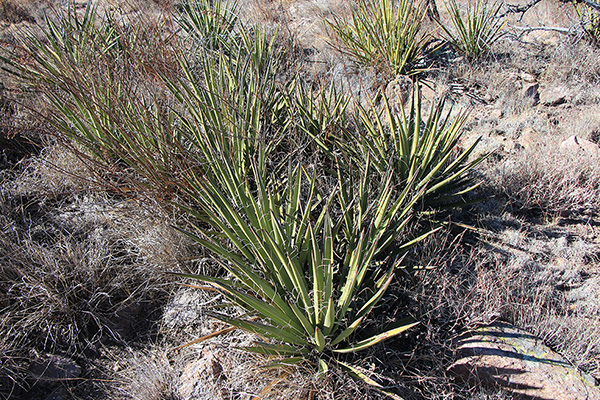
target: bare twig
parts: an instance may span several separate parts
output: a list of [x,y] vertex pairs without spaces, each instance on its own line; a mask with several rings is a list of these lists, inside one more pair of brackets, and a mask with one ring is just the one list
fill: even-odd
[[498,17],[504,17],[510,14],[516,13],[520,13],[521,14],[518,21],[520,22],[523,18],[525,13],[534,6],[542,1],[543,0],[533,0],[528,3],[523,5],[521,5],[505,4],[506,10],[503,14],[498,15]]
[[435,0],[426,0],[426,6],[427,14],[428,18],[432,21],[439,21],[440,19],[439,13]]
[[535,27],[523,27],[519,26],[509,25],[510,28],[522,31],[522,32],[526,33],[534,31],[546,31],[557,32],[567,34],[574,34],[573,30],[569,28],[561,27],[547,27],[543,26]]

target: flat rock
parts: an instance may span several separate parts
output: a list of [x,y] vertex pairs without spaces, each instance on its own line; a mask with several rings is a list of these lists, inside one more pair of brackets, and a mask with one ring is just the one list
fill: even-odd
[[593,378],[584,376],[564,358],[544,344],[540,339],[509,324],[496,323],[467,333],[458,338],[455,351],[456,361],[449,369],[456,376],[472,384],[501,388],[511,392],[518,398],[542,400],[600,400],[600,390],[595,385]]
[[184,369],[179,379],[178,392],[182,399],[189,400],[202,400],[211,398],[211,390],[207,387],[209,382],[216,382],[225,379],[223,369],[216,356],[209,349],[204,349],[201,358],[188,364]]
[[561,143],[560,148],[563,152],[571,153],[573,155],[583,155],[591,158],[598,159],[600,156],[600,150],[599,146],[595,143],[585,139],[579,137],[575,135],[572,135]]
[[526,83],[522,89],[522,97],[524,102],[530,106],[534,106],[538,104],[540,100],[540,96],[538,92],[539,88],[539,83]]
[[75,379],[81,375],[81,368],[79,365],[69,358],[57,355],[48,354],[33,361],[30,366],[29,369],[30,374],[34,379],[42,381],[57,381]]
[[523,70],[520,74],[520,78],[525,82],[532,83],[536,82],[536,80],[535,76],[531,74],[524,71]]
[[560,86],[552,86],[540,90],[539,95],[539,100],[542,105],[551,106],[557,106],[565,103],[570,101],[570,94],[566,87]]

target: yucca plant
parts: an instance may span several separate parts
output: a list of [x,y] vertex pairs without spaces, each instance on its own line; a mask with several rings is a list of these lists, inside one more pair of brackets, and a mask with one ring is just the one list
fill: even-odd
[[489,5],[486,0],[478,0],[474,7],[469,5],[464,15],[460,10],[455,0],[452,0],[446,5],[454,31],[450,30],[444,24],[438,23],[446,34],[448,42],[461,54],[467,58],[472,60],[488,52],[492,45],[503,36],[502,30],[504,23],[498,15],[502,4],[500,3]]
[[[96,158],[124,164],[138,175],[138,182],[159,193],[167,187],[177,192],[170,200],[192,220],[184,231],[214,254],[223,271],[218,276],[184,275],[207,283],[245,311],[245,315],[237,317],[214,313],[215,318],[257,334],[260,340],[245,350],[272,357],[272,365],[310,363],[325,372],[334,365],[374,384],[341,356],[370,347],[408,329],[416,323],[402,321],[366,338],[360,332],[373,309],[382,300],[407,249],[431,232],[415,238],[403,234],[419,202],[426,196],[436,196],[455,182],[465,185],[465,174],[476,163],[466,161],[472,146],[455,160],[451,156],[463,118],[453,123],[439,120],[442,106],[428,120],[425,131],[420,128],[420,103],[416,100],[409,116],[396,117],[386,105],[387,126],[377,109],[360,109],[360,119],[353,124],[345,120],[348,100],[331,89],[315,95],[298,83],[280,82],[282,65],[272,37],[257,30],[240,29],[226,44],[226,51],[182,54],[177,58],[179,75],[159,73],[165,93],[139,86],[129,73],[136,66],[120,62],[129,42],[99,24],[50,21],[45,41],[32,38],[23,46],[33,62],[23,66],[4,56],[8,69],[45,89],[55,111],[51,119],[58,131]],[[168,94],[169,104],[158,101],[159,96]]]
[[292,105],[290,109],[294,119],[294,127],[301,131],[298,136],[306,139],[306,143],[298,143],[299,147],[307,146],[310,153],[324,152],[329,159],[333,160],[335,151],[343,147],[339,145],[340,140],[345,140],[339,135],[350,123],[347,111],[350,99],[331,85],[326,89],[314,90],[300,80],[295,79],[288,91],[289,101]]
[[254,163],[245,182],[236,182],[235,173],[227,163],[216,162],[213,167],[220,170],[213,180],[200,177],[190,182],[190,195],[195,197],[202,213],[187,210],[213,229],[199,228],[187,234],[216,255],[229,276],[219,277],[188,274],[182,275],[209,284],[246,311],[244,317],[234,317],[214,312],[213,316],[229,324],[257,334],[261,339],[245,350],[273,357],[269,366],[312,363],[325,373],[331,366],[340,366],[359,377],[359,371],[337,356],[359,351],[411,328],[416,322],[403,323],[368,338],[358,339],[355,334],[384,295],[400,263],[402,252],[415,242],[405,241],[391,251],[391,245],[409,221],[414,204],[420,197],[409,182],[398,191],[389,175],[382,181],[371,181],[371,166],[367,165],[359,182],[354,182],[339,171],[336,190],[326,196],[318,194],[316,174],[307,172],[302,166],[290,164],[286,180],[282,183],[270,182]]
[[[284,134],[290,122],[287,99],[284,87],[278,84],[276,78],[281,66],[281,57],[274,49],[274,39],[257,29],[251,33],[240,32],[239,43],[231,45],[228,52],[198,59],[180,57],[180,67],[183,73],[182,77],[175,80],[168,78],[164,81],[176,100],[186,111],[180,115],[180,130],[184,136],[189,153],[182,155],[198,168],[205,163],[213,163],[221,152],[231,157],[226,161],[234,167],[238,177],[243,177],[250,166],[250,161],[262,145],[263,157],[259,160],[259,167],[264,170],[273,165],[273,158],[288,152],[289,146],[282,150],[283,141],[292,140]],[[206,173],[211,173],[211,169],[206,169]]]
[[469,159],[479,139],[463,150],[459,150],[459,141],[467,114],[463,112],[451,117],[451,108],[444,116],[445,100],[432,105],[429,116],[422,122],[420,93],[416,89],[412,96],[412,102],[408,114],[402,106],[399,114],[394,112],[383,94],[383,108],[376,107],[373,103],[368,107],[358,106],[359,124],[360,132],[349,139],[350,147],[361,150],[354,155],[359,158],[357,163],[362,164],[369,158],[380,175],[385,175],[391,170],[396,184],[414,180],[416,189],[423,190],[423,201],[426,206],[456,206],[463,203],[462,196],[479,186],[468,173],[486,157],[484,156]]
[[201,51],[212,50],[218,50],[228,46],[235,34],[235,28],[238,22],[238,5],[236,1],[220,0],[185,0],[179,5],[178,24],[196,43],[202,47]]
[[180,170],[193,166],[200,169],[212,156],[213,151],[228,152],[236,157],[232,159],[241,174],[248,166],[249,154],[256,151],[255,144],[258,138],[270,138],[272,150],[277,147],[277,136],[284,128],[290,116],[284,110],[284,90],[278,86],[275,78],[280,68],[281,53],[274,50],[274,38],[256,29],[240,32],[235,41],[228,45],[228,52],[177,55],[177,68],[179,73],[155,71],[163,81],[144,86],[137,67],[145,60],[128,59],[134,42],[122,38],[120,27],[110,18],[104,23],[96,22],[97,12],[90,6],[81,16],[69,12],[56,19],[48,19],[44,39],[31,34],[23,41],[21,49],[33,59],[31,63],[21,64],[6,55],[4,68],[42,89],[45,95],[57,112],[51,115],[51,121],[61,134],[74,141],[96,160],[122,165],[135,173],[126,181],[142,189],[169,195],[181,181]]
[[178,161],[176,142],[180,140],[174,121],[176,116],[175,110],[160,100],[161,94],[155,84],[152,92],[141,75],[144,71],[131,55],[129,47],[137,44],[132,37],[124,38],[120,26],[109,16],[101,23],[97,19],[97,13],[94,7],[89,6],[81,15],[70,9],[54,18],[47,17],[45,21],[47,28],[41,38],[32,33],[23,39],[19,51],[31,58],[25,63],[19,62],[6,53],[0,57],[4,61],[3,68],[20,77],[43,93],[56,112],[50,115],[49,122],[63,135],[76,142],[78,147],[94,158],[110,164],[117,164],[137,172],[143,178],[136,181],[142,186],[172,186],[173,172]]
[[397,3],[392,0],[358,0],[356,8],[352,12],[352,23],[348,22],[339,17],[334,17],[333,21],[325,21],[336,41],[332,43],[337,49],[346,54],[361,64],[374,66],[391,71],[393,74],[412,75],[418,74],[428,67],[424,63],[428,37],[420,32],[422,22],[425,15],[425,11],[423,5],[410,0],[401,0]]
[[575,2],[574,4],[576,12],[579,18],[583,30],[590,41],[596,44],[600,43],[600,10],[592,8],[588,5]]

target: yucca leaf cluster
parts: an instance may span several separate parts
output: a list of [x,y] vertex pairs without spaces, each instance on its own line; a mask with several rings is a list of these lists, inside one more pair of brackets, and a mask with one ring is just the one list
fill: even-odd
[[[271,365],[311,363],[324,372],[334,365],[364,378],[357,369],[343,361],[338,355],[359,351],[405,331],[417,322],[403,320],[368,337],[357,335],[375,307],[383,300],[407,250],[434,231],[415,234],[406,229],[423,204],[458,199],[472,187],[467,173],[479,162],[468,160],[475,144],[464,151],[455,150],[465,116],[442,118],[443,103],[435,105],[423,129],[418,94],[408,114],[402,109],[400,117],[386,102],[385,108],[355,106],[357,114],[348,113],[349,100],[332,86],[316,91],[288,71],[284,52],[274,34],[240,24],[233,3],[223,3],[220,10],[203,1],[184,3],[176,17],[181,37],[168,43],[173,51],[159,60],[170,63],[173,69],[156,68],[150,77],[144,76],[121,26],[111,17],[98,24],[95,10],[90,7],[82,17],[70,14],[59,20],[49,19],[44,41],[28,36],[20,48],[32,59],[30,64],[18,64],[8,53],[2,57],[5,68],[44,92],[56,111],[49,117],[59,136],[69,140],[91,162],[118,166],[131,184],[177,207],[190,223],[179,228],[212,253],[220,269],[215,275],[183,274],[206,283],[244,310],[243,316],[211,312],[217,319],[254,333],[261,339],[245,350],[269,357]],[[408,22],[420,21],[421,13],[407,3]],[[402,61],[398,71],[411,72],[415,66],[414,59]],[[399,17],[390,8],[379,24]],[[163,41],[163,34],[156,32],[155,40]]]
[[421,32],[421,26],[426,13],[422,4],[411,0],[402,0],[398,2],[391,0],[358,0],[356,6],[351,15],[352,22],[348,22],[339,17],[335,16],[332,21],[326,21],[332,35],[337,39],[332,44],[342,52],[362,64],[374,66],[390,72],[394,75],[416,75],[427,67],[424,63],[429,36]]
[[472,60],[488,52],[491,46],[503,36],[502,29],[504,25],[504,21],[499,17],[499,12],[502,5],[501,3],[488,4],[487,0],[478,0],[474,6],[469,5],[463,14],[455,0],[451,0],[446,5],[450,18],[451,23],[454,30],[449,29],[444,24],[439,24],[447,36],[447,40],[459,53]]
[[365,162],[369,157],[379,175],[392,170],[395,183],[400,185],[404,182],[415,180],[417,190],[423,190],[423,201],[426,206],[454,206],[466,204],[463,196],[474,189],[479,185],[466,173],[484,160],[485,156],[470,157],[480,139],[476,140],[464,149],[458,151],[461,130],[468,116],[465,111],[452,116],[452,109],[445,111],[445,99],[440,99],[431,109],[426,119],[421,116],[421,96],[417,91],[412,97],[412,101],[408,112],[402,107],[396,112],[384,97],[383,107],[378,107],[372,102],[366,107],[358,106],[361,128],[353,140],[362,143],[355,148],[363,150],[368,149],[366,153],[355,153],[354,157],[358,157],[358,162]]

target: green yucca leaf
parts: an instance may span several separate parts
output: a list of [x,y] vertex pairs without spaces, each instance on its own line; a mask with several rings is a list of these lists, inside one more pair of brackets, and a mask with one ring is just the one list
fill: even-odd
[[301,357],[292,357],[282,358],[276,361],[268,363],[267,364],[263,366],[263,368],[268,369],[283,368],[291,366],[300,364],[307,361],[307,358],[303,356],[299,356]]
[[345,371],[355,378],[361,381],[374,388],[374,389],[391,398],[394,400],[404,400],[403,398],[390,391],[390,390],[385,388],[380,384],[369,377],[365,374],[360,371],[357,367],[341,361],[337,360],[337,364]]
[[326,345],[325,337],[324,336],[321,330],[318,326],[317,326],[316,325],[315,330],[314,338],[316,346],[316,349],[319,353],[323,351]]
[[223,314],[211,313],[213,317],[229,324],[256,334],[294,345],[301,346],[307,346],[309,345],[308,341],[304,338],[294,334],[293,332],[280,326],[272,326],[252,321],[242,320],[244,319],[230,317]]
[[298,355],[307,355],[310,351],[310,349],[303,347],[296,347],[284,344],[271,344],[263,342],[259,342],[254,346],[248,346],[242,347],[243,350],[259,354],[274,356]]
[[298,333],[303,332],[303,327],[294,316],[294,312],[290,306],[283,300],[267,282],[255,279],[254,283],[258,282],[258,288],[257,293],[262,296],[273,295],[271,303],[262,302],[256,297],[246,294],[239,290],[244,285],[250,286],[243,277],[240,279],[242,286],[237,285],[233,282],[223,279],[206,276],[191,274],[176,274],[176,275],[202,281],[213,285],[221,291],[227,297],[231,300],[245,307],[253,310],[264,318],[284,326],[293,328]]
[[359,351],[376,344],[391,337],[395,336],[402,333],[418,324],[418,322],[408,324],[382,333],[374,336],[368,339],[363,340],[357,343],[350,347],[342,349],[334,349],[333,351],[337,353],[346,353]]
[[579,18],[579,22],[588,39],[593,43],[596,44],[600,43],[600,10],[589,5],[577,2],[573,2],[575,10]]

